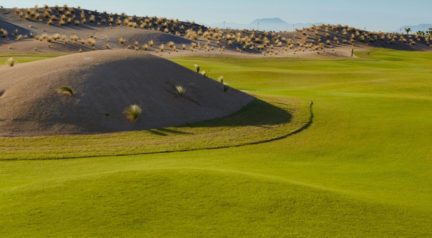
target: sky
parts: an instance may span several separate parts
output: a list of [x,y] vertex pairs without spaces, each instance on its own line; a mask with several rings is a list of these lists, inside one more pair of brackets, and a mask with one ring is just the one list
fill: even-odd
[[249,23],[258,18],[278,17],[292,24],[297,23],[321,23],[349,25],[363,29],[379,31],[396,31],[405,25],[432,24],[432,0],[314,0],[228,0],[120,0],[47,0],[43,1],[33,0],[0,0],[0,5],[7,7],[32,7],[36,5],[59,5],[80,6],[85,9],[121,13],[126,13],[130,15],[145,16],[161,16],[176,19],[194,21],[198,23],[209,25],[223,22],[238,23],[242,24]]

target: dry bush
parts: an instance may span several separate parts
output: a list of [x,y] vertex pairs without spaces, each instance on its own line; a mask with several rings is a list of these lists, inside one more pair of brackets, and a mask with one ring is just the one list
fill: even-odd
[[122,37],[120,37],[119,40],[118,40],[121,45],[125,45],[126,43],[126,39]]
[[10,57],[12,58],[10,58],[7,60],[7,64],[11,67],[15,66],[16,62],[14,58]]
[[200,73],[201,67],[199,65],[195,64],[194,67],[196,72],[199,73]]
[[127,120],[134,123],[134,122],[138,121],[138,120],[142,113],[142,108],[138,105],[134,104],[129,106],[124,110],[124,114]]
[[75,95],[75,94],[74,90],[70,87],[66,86],[64,86],[57,89],[57,93],[63,96],[67,96],[71,97]]
[[183,96],[186,94],[186,90],[183,86],[179,85],[175,86],[175,87],[177,95],[182,97]]

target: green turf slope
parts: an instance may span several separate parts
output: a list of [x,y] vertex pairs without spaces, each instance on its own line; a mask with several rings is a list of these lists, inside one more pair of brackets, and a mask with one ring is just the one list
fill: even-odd
[[223,58],[179,58],[174,60],[188,67],[198,64],[214,78],[224,74],[226,82],[232,86],[258,95],[314,102],[314,122],[310,127],[296,135],[269,143],[216,150],[204,150],[176,153],[112,157],[87,158],[64,160],[0,161],[0,233],[2,237],[416,237],[432,237],[432,91],[432,53],[374,50],[369,53],[357,53],[358,59],[245,59]]
[[50,58],[60,56],[65,54],[63,53],[42,53],[30,52],[32,53],[26,52],[12,52],[8,53],[2,52],[0,54],[0,65],[7,64],[7,62],[9,58],[13,58],[16,62],[18,64],[30,62],[34,61],[47,59]]
[[[39,184],[23,187],[7,194],[1,199],[8,204],[5,209],[1,204],[2,216],[1,222],[6,231],[15,228],[17,237],[34,237],[34,230],[40,230],[52,235],[78,237],[84,234],[98,236],[140,236],[157,237],[163,236],[176,237],[188,234],[187,237],[223,236],[228,237],[252,237],[262,234],[271,234],[276,237],[286,237],[291,236],[306,237],[332,233],[332,237],[361,236],[369,236],[383,237],[387,235],[398,236],[416,235],[417,237],[426,235],[427,224],[420,222],[428,216],[395,207],[369,203],[323,188],[306,185],[278,178],[257,174],[227,171],[180,169],[182,170],[165,170],[133,171],[99,175],[62,182]],[[341,227],[349,227],[349,230],[339,234]],[[400,218],[406,218],[406,222],[400,222]]]
[[299,133],[310,126],[313,121],[313,103],[305,100],[299,100],[292,98],[276,98],[266,97],[265,101],[257,99],[237,112],[227,117],[179,127],[163,128],[141,131],[135,131],[119,133],[111,133],[87,135],[43,136],[27,137],[6,137],[0,138],[0,160],[27,160],[70,159],[90,157],[95,157],[163,153],[209,149],[218,149],[263,143],[280,139]]

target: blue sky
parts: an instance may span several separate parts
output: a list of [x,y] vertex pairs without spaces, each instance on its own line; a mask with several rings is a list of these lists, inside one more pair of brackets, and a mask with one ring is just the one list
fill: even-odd
[[432,24],[432,0],[368,0],[364,1],[356,0],[298,0],[294,1],[288,0],[190,0],[83,0],[47,0],[43,1],[33,0],[1,0],[0,4],[6,7],[30,7],[36,4],[61,5],[66,3],[70,6],[80,6],[87,9],[121,13],[123,12],[134,15],[162,16],[184,20],[193,20],[199,23],[210,24],[223,22],[248,23],[257,18],[274,17],[279,17],[290,23],[318,23],[316,22],[346,24],[370,30],[394,31],[404,25],[413,25],[425,23]]

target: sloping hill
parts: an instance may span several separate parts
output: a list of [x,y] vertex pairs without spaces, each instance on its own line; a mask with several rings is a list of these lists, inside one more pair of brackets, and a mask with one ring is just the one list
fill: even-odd
[[[129,18],[118,16],[115,19],[121,22],[118,24],[110,24],[105,21],[107,16],[101,13],[71,8],[67,11],[73,12],[74,10],[77,18],[81,10],[85,17],[80,18],[79,24],[69,23],[60,25],[58,20],[48,23],[50,18],[38,17],[44,10],[26,9],[0,9],[0,45],[7,44],[7,48],[13,48],[21,52],[36,51],[72,51],[96,49],[117,48],[124,48],[139,43],[140,47],[151,42],[156,48],[163,44],[173,43],[177,45],[182,44],[190,45],[192,41],[184,37],[185,29],[206,29],[205,27],[196,24],[181,22],[176,22],[160,18],[152,18],[148,17],[144,20],[149,23],[149,26],[137,25],[137,19],[130,18],[130,22],[134,21],[134,24],[128,26]],[[60,19],[62,15],[56,8],[49,8],[50,17]],[[157,22],[161,25],[169,22],[169,28],[163,28],[155,23]],[[93,22],[89,19],[94,15],[97,19]],[[89,43],[89,39],[94,40],[94,45]],[[119,43],[119,39],[124,39],[124,44]],[[4,46],[1,50],[6,50]]]
[[[114,50],[110,51],[97,51],[60,57],[44,61],[0,68],[0,89],[2,93],[0,103],[0,135],[26,135],[106,132],[148,129],[185,124],[222,117],[237,111],[254,99],[250,96],[235,90],[229,90],[223,85],[162,58],[126,50]],[[128,121],[124,112],[128,106],[137,104],[142,110],[142,115],[134,122]]]
[[[5,43],[9,44],[18,51],[24,51],[30,48],[28,44],[17,44],[16,40],[28,39],[32,41],[37,40],[48,43],[49,49],[39,45],[34,47],[36,52],[41,46],[45,52],[54,49],[58,51],[74,51],[119,48],[126,48],[138,50],[146,50],[158,51],[169,43],[174,52],[181,48],[182,50],[221,51],[228,50],[236,52],[271,55],[279,55],[285,52],[302,52],[307,51],[322,55],[328,49],[347,47],[367,46],[409,50],[429,50],[431,45],[431,33],[413,34],[406,34],[375,32],[370,32],[347,26],[337,25],[321,25],[297,30],[293,32],[276,32],[249,30],[209,28],[205,26],[190,22],[184,22],[166,18],[129,16],[125,14],[103,13],[78,8],[64,7],[47,7],[41,8],[15,9],[0,9],[0,36],[4,35],[2,31],[2,24],[7,34],[6,39],[0,38],[0,45]],[[262,20],[261,26],[274,22],[278,25],[284,25],[279,19]]]
[[[297,183],[274,176],[225,170],[193,169],[149,169],[137,171],[110,172],[70,178],[63,178],[56,181],[44,181],[28,186],[18,187],[0,197],[0,225],[0,232],[8,237],[45,237],[47,233],[53,236],[82,236],[89,233],[94,237],[118,236],[125,237],[199,237],[203,234],[208,237],[286,237],[286,234],[302,234],[294,237],[428,237],[427,212],[417,212],[357,199],[341,192]],[[350,231],[341,233],[345,228]],[[21,228],[16,232],[15,227]],[[2,206],[5,202],[8,206]]]

